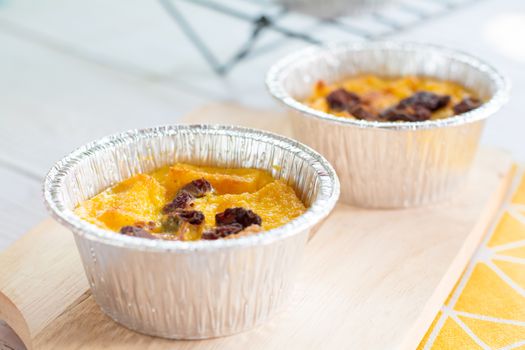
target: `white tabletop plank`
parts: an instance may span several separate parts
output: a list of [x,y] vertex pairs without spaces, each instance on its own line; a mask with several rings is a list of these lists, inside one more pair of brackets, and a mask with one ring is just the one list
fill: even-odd
[[17,172],[5,167],[0,167],[0,181],[4,184],[0,193],[0,252],[21,235],[46,217],[41,194],[41,187],[40,183]]
[[182,114],[209,100],[178,89],[167,90],[161,86],[88,62],[0,33],[2,52],[0,56],[0,93],[2,97],[0,127],[0,156],[18,162],[43,174],[50,166],[53,161],[79,145],[95,138],[124,129],[176,122]]

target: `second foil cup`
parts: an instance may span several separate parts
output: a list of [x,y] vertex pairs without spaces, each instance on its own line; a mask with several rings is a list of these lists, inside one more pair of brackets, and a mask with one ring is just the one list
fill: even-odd
[[[375,43],[335,44],[324,47],[312,47],[286,57],[272,67],[268,73],[266,81],[270,93],[287,107],[293,122],[294,136],[323,154],[335,168],[341,183],[341,198],[343,202],[361,207],[382,208],[394,208],[418,206],[447,199],[464,187],[474,158],[486,119],[498,111],[507,102],[509,86],[505,79],[492,67],[467,54],[431,45],[408,43],[383,42]],[[330,83],[363,73],[389,77],[412,75],[427,76],[457,82],[474,91],[486,102],[479,108],[455,117],[417,122],[386,122],[359,120],[339,117],[316,110],[300,102],[309,96],[315,83],[320,79]]]

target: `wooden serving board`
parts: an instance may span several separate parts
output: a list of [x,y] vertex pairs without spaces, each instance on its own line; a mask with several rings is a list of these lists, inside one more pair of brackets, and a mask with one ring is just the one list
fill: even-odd
[[[0,255],[0,317],[6,320],[20,336],[28,348],[41,349],[229,349],[414,349],[431,323],[493,219],[508,189],[513,170],[513,162],[509,155],[498,151],[484,149],[479,154],[467,188],[452,201],[431,207],[402,210],[365,210],[339,204],[329,218],[318,228],[308,245],[290,306],[264,325],[244,333],[228,337],[199,341],[173,341],[141,335],[118,325],[102,313],[91,297],[71,233],[49,218]],[[221,104],[206,107],[189,115],[185,120],[195,123],[203,122],[230,123],[257,127],[290,135],[290,125],[285,115],[273,112],[264,112]]]

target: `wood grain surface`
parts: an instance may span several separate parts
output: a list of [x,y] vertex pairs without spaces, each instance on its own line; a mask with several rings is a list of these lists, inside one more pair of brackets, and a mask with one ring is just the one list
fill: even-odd
[[[0,277],[1,309],[10,302],[17,309],[4,316],[19,333],[28,346],[37,349],[216,349],[264,349],[287,348],[316,349],[322,348],[389,349],[410,349],[416,346],[456,281],[487,228],[505,193],[511,176],[512,160],[507,154],[492,150],[483,150],[478,158],[467,189],[453,200],[437,206],[405,210],[368,210],[339,205],[307,245],[305,257],[290,305],[268,323],[255,329],[235,336],[201,341],[171,341],[142,335],[121,327],[103,314],[90,295],[71,235],[53,221],[47,220],[0,256],[0,261],[9,273]],[[208,106],[188,115],[190,122],[233,122],[255,127],[260,126],[287,133],[289,125],[285,115],[244,108],[229,104]]]
[[47,219],[9,247],[6,251],[0,254],[0,264],[5,272],[0,275],[0,319],[4,319],[15,331],[26,345],[31,344],[32,337],[40,332],[79,298],[89,288],[74,242],[72,234],[67,230],[50,219]]

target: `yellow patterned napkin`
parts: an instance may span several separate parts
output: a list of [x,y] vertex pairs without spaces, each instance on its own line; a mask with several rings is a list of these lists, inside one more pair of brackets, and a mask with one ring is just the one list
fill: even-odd
[[521,171],[513,193],[508,202],[504,206],[493,231],[485,239],[434,321],[418,348],[422,350],[443,350],[447,349],[462,350],[476,349],[525,350],[525,174]]

